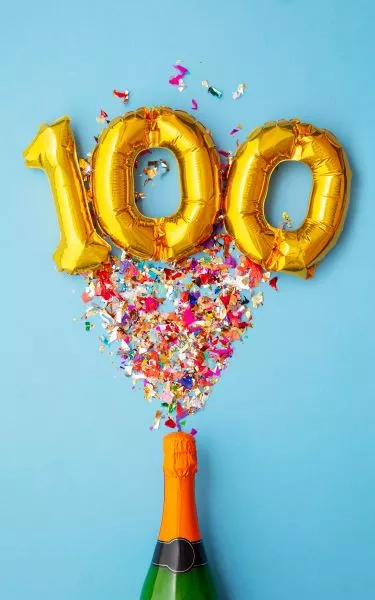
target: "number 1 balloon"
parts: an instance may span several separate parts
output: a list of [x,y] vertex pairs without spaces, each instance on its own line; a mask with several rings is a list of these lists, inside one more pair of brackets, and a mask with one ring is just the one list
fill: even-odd
[[55,201],[60,228],[60,241],[53,257],[59,270],[64,270],[70,273],[75,273],[96,268],[106,260],[110,251],[110,246],[99,235],[95,230],[88,208],[87,196],[79,166],[74,138],[69,123],[69,118],[63,117],[50,126],[42,125],[36,137],[24,152],[25,162],[28,167],[43,169],[47,174]]

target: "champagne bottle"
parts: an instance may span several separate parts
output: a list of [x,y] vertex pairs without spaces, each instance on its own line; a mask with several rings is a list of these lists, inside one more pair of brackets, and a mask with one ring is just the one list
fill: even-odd
[[218,600],[208,565],[199,527],[195,499],[195,474],[197,470],[197,456],[194,436],[183,432],[167,434],[163,440],[164,452],[164,505],[159,535],[152,561],[141,594],[141,600]]

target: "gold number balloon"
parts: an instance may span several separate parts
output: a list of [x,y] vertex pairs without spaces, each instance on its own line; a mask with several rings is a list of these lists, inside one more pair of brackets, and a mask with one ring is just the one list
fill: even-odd
[[86,193],[79,166],[74,138],[69,123],[69,118],[63,117],[51,125],[42,125],[36,137],[24,152],[25,162],[28,167],[39,168],[44,170],[49,180],[55,201],[60,228],[61,238],[53,256],[58,269],[73,273],[92,269],[103,263],[109,255],[110,247],[99,235],[95,230],[88,208]]
[[[118,246],[144,258],[175,260],[193,253],[210,234],[220,205],[219,160],[212,140],[205,127],[185,112],[162,107],[149,109],[141,108],[116,119],[105,129],[93,154],[92,194],[98,218],[103,229]],[[237,152],[230,167],[225,204],[227,230],[234,238],[241,251],[268,270],[285,271],[306,277],[312,276],[315,267],[333,246],[341,232],[349,199],[350,168],[342,147],[332,134],[296,120],[268,123],[252,132]],[[73,273],[96,268],[107,259],[110,247],[95,230],[90,214],[87,195],[80,171],[74,139],[67,116],[50,125],[43,125],[34,140],[24,153],[27,166],[43,169],[48,176],[55,200],[62,238],[53,256],[58,268]],[[175,214],[161,218],[146,218],[137,209],[134,196],[134,161],[142,150],[163,146],[172,151],[178,161],[181,192],[180,206]],[[270,177],[276,165],[285,160],[300,160],[312,168],[313,186],[307,215],[301,227],[293,232],[273,227],[266,221],[264,209]]]
[[[220,204],[219,162],[213,141],[204,126],[184,111],[175,111],[167,107],[151,108],[140,108],[114,120],[101,135],[92,159],[93,175],[92,181],[94,203],[99,222],[102,228],[118,246],[140,257],[167,260],[175,260],[195,252],[200,244],[210,235]],[[178,161],[181,192],[180,206],[175,214],[161,218],[148,218],[141,214],[136,205],[134,191],[134,163],[137,156],[143,150],[157,147],[168,148]]]
[[[308,278],[312,276],[315,268],[333,246],[341,233],[349,200],[350,168],[343,149],[335,137],[329,132],[301,122],[297,120],[270,122],[254,130],[238,150],[230,168],[225,202],[226,214],[225,221],[227,230],[234,238],[241,251],[268,270],[285,271]],[[281,161],[298,160],[308,165],[312,171],[313,185],[307,215],[301,227],[293,231],[287,231],[273,227],[266,221],[264,209],[270,177],[276,167]]]

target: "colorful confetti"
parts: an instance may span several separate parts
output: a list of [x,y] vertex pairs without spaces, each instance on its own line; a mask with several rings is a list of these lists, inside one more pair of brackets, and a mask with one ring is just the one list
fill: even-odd
[[108,118],[108,114],[102,109],[101,109],[99,114],[100,115],[96,117],[96,121],[102,124],[107,123],[107,125],[110,121]]
[[188,69],[178,62],[172,67],[177,70],[177,74],[174,75],[169,78],[169,83],[172,85],[177,86],[178,90],[178,91],[182,92],[187,86],[184,80],[184,77],[189,73]]
[[218,152],[221,158],[220,169],[220,171],[222,182],[224,186],[225,187],[229,170],[231,164],[233,159],[233,154],[231,151],[219,150]]
[[277,291],[278,291],[277,282],[278,281],[278,277],[276,276],[269,280],[269,285],[274,289]]
[[205,87],[210,94],[218,98],[220,98],[223,96],[223,92],[217,88],[211,86],[207,80],[203,80],[201,83],[203,87]]
[[233,92],[232,93],[232,98],[233,100],[237,100],[242,97],[244,93],[246,88],[246,84],[244,83],[240,83],[237,87],[237,89]]
[[79,165],[82,175],[84,182],[87,183],[89,182],[92,172],[92,167],[90,161],[84,158],[80,158],[79,161]]
[[170,171],[170,167],[168,162],[164,159],[158,159],[156,160],[148,161],[147,166],[143,169],[143,173],[146,175],[146,179],[144,181],[144,185],[146,185],[152,180],[159,174],[163,176]]
[[122,91],[120,91],[116,89],[114,89],[113,92],[113,96],[114,96],[122,100],[122,101],[125,105],[128,101],[129,99],[129,92],[128,90]]
[[233,136],[237,134],[237,133],[243,129],[243,125],[242,124],[238,124],[236,127],[231,130],[230,135]]
[[292,220],[288,214],[288,213],[284,211],[282,214],[282,220],[279,226],[279,228],[284,229],[291,229],[293,226]]
[[[156,166],[150,166],[150,162],[149,161],[147,168],[146,166],[143,170],[143,172],[146,176],[146,178],[144,181],[144,185],[145,185],[151,181],[156,175],[158,170]],[[153,160],[151,163],[152,164]]]
[[224,232],[221,217],[210,240],[205,242],[199,253],[175,264],[146,262],[124,253],[120,257],[112,256],[109,263],[94,274],[86,274],[86,288],[81,298],[87,306],[82,316],[86,330],[90,332],[94,320],[99,318],[104,332],[99,339],[101,352],[106,349],[114,351],[121,371],[133,381],[133,386],[142,383],[146,400],[159,402],[151,429],[158,429],[162,421],[166,427],[182,429],[187,416],[204,407],[211,390],[232,357],[235,342],[244,339],[253,322],[252,310],[263,305],[263,291],[256,291],[260,284],[268,284],[276,290],[276,282],[259,266],[238,252],[232,239]]

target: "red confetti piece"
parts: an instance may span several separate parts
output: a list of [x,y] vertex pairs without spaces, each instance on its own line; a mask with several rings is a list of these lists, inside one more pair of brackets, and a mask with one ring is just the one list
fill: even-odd
[[244,266],[249,270],[252,280],[252,287],[255,287],[260,282],[262,278],[264,273],[263,268],[246,257],[244,261]]
[[219,150],[218,153],[223,156],[227,158],[231,155],[231,152],[226,151],[222,150]]
[[187,415],[186,411],[182,408],[181,404],[178,401],[176,410],[177,414],[177,417],[182,418],[183,418]]
[[165,426],[169,427],[170,428],[175,428],[176,426],[175,420],[174,422],[173,419],[169,418],[165,421]]
[[278,277],[273,277],[269,282],[270,287],[277,291],[278,291],[277,283],[278,279]]
[[124,104],[127,103],[127,102],[129,98],[129,92],[128,90],[122,91],[115,89],[113,91],[113,96],[114,96],[122,100]]

